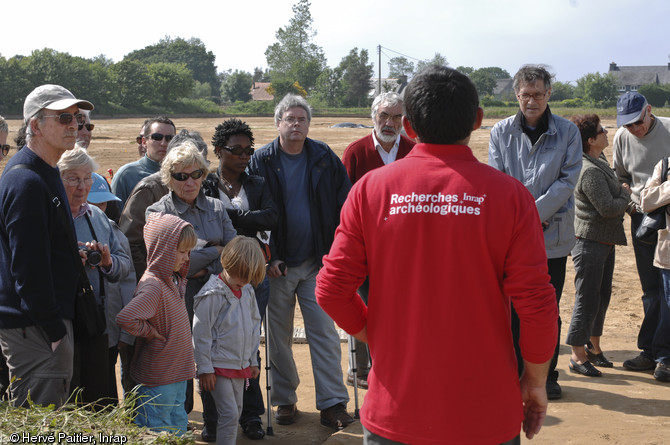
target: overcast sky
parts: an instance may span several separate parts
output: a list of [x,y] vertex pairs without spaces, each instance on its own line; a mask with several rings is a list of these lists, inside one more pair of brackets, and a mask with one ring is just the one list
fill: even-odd
[[[559,81],[574,81],[587,73],[606,73],[612,61],[621,66],[638,65],[667,65],[670,61],[670,42],[667,36],[670,1],[662,0],[460,0],[365,1],[361,0],[312,0],[313,27],[317,32],[314,42],[323,48],[329,66],[336,66],[352,48],[367,49],[377,77],[379,63],[378,45],[382,45],[381,76],[386,76],[389,59],[400,54],[412,61],[432,58],[436,51],[446,57],[450,66],[500,67],[512,74],[524,63],[541,63],[549,65]],[[276,29],[286,26],[293,15],[292,6],[298,0],[208,1],[135,1],[124,0],[62,3],[54,0],[34,0],[30,2],[3,2],[2,11],[0,54],[6,58],[16,55],[28,55],[35,49],[49,48],[87,58],[102,54],[117,62],[130,52],[156,43],[165,36],[202,39],[208,50],[215,54],[217,70],[238,69],[253,72],[254,67],[267,67],[264,52],[274,42]]]

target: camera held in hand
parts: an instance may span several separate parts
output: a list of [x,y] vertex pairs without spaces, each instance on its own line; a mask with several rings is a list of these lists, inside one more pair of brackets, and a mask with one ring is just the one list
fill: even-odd
[[82,250],[87,255],[86,264],[87,265],[91,267],[98,267],[102,259],[102,255],[100,251],[84,248],[80,250]]

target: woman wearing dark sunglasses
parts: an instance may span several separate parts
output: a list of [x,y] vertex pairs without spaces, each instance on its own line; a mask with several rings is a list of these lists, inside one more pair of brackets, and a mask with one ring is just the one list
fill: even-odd
[[[205,194],[221,201],[226,209],[238,234],[253,237],[268,237],[264,240],[269,243],[269,233],[275,226],[278,214],[268,186],[263,177],[247,174],[245,170],[254,151],[254,138],[250,127],[239,119],[233,118],[225,121],[216,127],[212,142],[215,154],[219,159],[219,165],[216,172],[209,175],[203,185]],[[258,379],[251,379],[249,386],[243,393],[243,410],[239,421],[244,435],[253,440],[263,439],[265,433],[262,426],[261,417],[264,413],[263,398]],[[215,440],[216,424],[216,416],[210,417],[207,412],[212,408],[207,406],[207,400],[203,398],[203,416],[206,424],[202,434],[204,440]],[[254,290],[261,318],[264,317],[269,295],[269,284],[267,278]],[[269,249],[265,250],[269,257]]]
[[7,143],[8,131],[8,126],[4,118],[0,115],[0,161],[8,154],[10,147]]

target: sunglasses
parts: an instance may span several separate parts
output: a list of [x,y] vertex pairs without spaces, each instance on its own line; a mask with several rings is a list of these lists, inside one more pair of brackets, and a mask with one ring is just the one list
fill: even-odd
[[175,172],[171,173],[172,178],[176,180],[181,182],[185,181],[189,179],[189,177],[195,180],[196,180],[202,177],[204,173],[202,169],[198,169],[190,173],[179,172]]
[[239,156],[245,155],[250,156],[252,156],[255,150],[254,148],[250,146],[246,147],[242,147],[238,146],[234,147],[224,146],[222,148],[234,155]]
[[80,131],[85,127],[90,133],[95,128],[95,124],[79,124],[78,127],[78,131]]
[[646,117],[647,112],[646,108],[642,116],[638,121],[628,124],[624,125],[625,128],[629,128],[635,126],[639,126],[643,124]]
[[57,115],[47,115],[41,116],[45,118],[56,117],[61,125],[68,125],[72,123],[75,118],[78,125],[85,125],[85,117],[83,114],[79,113],[75,115],[71,113],[62,113]]
[[10,145],[6,144],[2,144],[0,147],[1,147],[1,151],[3,155],[4,156],[5,156],[9,153],[10,147]]
[[151,139],[155,141],[162,141],[164,138],[166,142],[170,142],[173,139],[174,135],[170,135],[158,133],[152,133],[150,136]]

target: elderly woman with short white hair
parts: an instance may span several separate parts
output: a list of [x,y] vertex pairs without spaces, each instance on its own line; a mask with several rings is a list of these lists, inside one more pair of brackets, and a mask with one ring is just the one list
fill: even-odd
[[192,224],[199,239],[195,248],[191,253],[188,281],[185,298],[191,322],[193,315],[193,297],[206,282],[211,274],[220,273],[222,269],[219,258],[225,244],[234,238],[237,233],[222,203],[218,200],[206,196],[200,187],[208,172],[208,166],[205,159],[192,142],[186,140],[183,144],[173,147],[162,162],[160,173],[162,182],[171,191],[158,201],[147,208],[147,214],[151,212],[163,212],[175,215]]
[[[108,327],[115,323],[115,314],[109,314],[109,283],[114,283],[126,277],[131,272],[132,262],[114,232],[111,222],[100,209],[86,203],[93,181],[92,173],[99,167],[83,148],[75,148],[64,153],[57,164],[59,169],[68,200],[75,228],[76,236],[81,248],[86,248],[89,252],[86,267],[87,277],[93,288],[98,304],[104,308]],[[84,403],[98,402],[103,405],[115,405],[118,400],[116,385],[115,367],[117,354],[117,345],[109,340],[107,332],[103,335],[91,338],[75,338],[75,357],[74,373],[71,386],[75,391],[77,387],[83,388],[79,400]],[[99,255],[89,253],[96,251]]]

